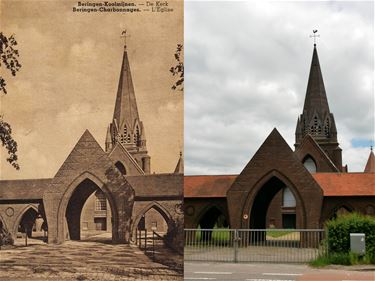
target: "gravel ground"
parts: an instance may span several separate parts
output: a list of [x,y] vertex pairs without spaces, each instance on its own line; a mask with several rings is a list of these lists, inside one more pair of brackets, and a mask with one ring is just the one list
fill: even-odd
[[[178,267],[168,266],[168,263],[161,264],[153,261],[135,246],[131,245],[115,245],[107,243],[92,241],[68,241],[61,245],[49,245],[37,240],[30,239],[28,247],[23,246],[21,241],[17,241],[16,246],[12,248],[3,248],[0,252],[0,280],[14,281],[19,280],[28,280],[32,281],[41,280],[162,280],[183,280],[182,268]],[[172,260],[178,260],[183,258],[166,249],[165,251],[160,250],[156,254],[161,260],[165,260],[162,255]]]

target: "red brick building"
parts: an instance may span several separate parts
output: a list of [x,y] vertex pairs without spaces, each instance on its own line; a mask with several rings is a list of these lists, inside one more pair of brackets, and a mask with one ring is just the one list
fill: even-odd
[[266,139],[239,175],[191,176],[184,176],[184,187],[185,228],[211,228],[216,227],[247,228],[260,229],[272,227],[281,228],[321,228],[326,220],[346,212],[356,211],[364,214],[375,215],[375,158],[372,149],[363,173],[348,173],[347,166],[342,165],[342,152],[338,142],[338,135],[334,115],[330,111],[320,66],[316,45],[314,44],[313,54],[304,105],[302,113],[298,118],[295,134],[295,149],[291,149],[284,139],[275,128]]

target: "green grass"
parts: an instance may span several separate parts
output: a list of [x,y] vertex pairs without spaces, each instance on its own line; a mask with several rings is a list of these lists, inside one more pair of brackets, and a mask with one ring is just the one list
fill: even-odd
[[293,232],[293,230],[287,230],[283,231],[277,230],[268,230],[267,232],[267,236],[269,236],[275,238],[281,237],[285,235],[289,234]]
[[[211,241],[219,241],[221,242],[230,240],[230,232],[228,228],[218,228],[215,226],[213,230],[212,229]],[[202,231],[198,230],[195,234],[195,239],[196,241],[200,241],[202,236]]]
[[311,266],[316,267],[323,267],[331,264],[342,265],[347,265],[368,264],[374,264],[374,262],[368,255],[364,256],[360,256],[356,254],[349,252],[351,253],[334,253],[327,256],[321,256],[314,260],[309,263]]

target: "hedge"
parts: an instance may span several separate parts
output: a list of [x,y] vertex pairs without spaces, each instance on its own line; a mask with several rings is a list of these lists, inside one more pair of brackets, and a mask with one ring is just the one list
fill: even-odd
[[341,254],[350,253],[350,233],[364,233],[366,237],[366,255],[370,258],[371,262],[375,262],[375,217],[366,216],[356,213],[351,213],[339,217],[333,220],[327,221],[326,226],[328,235],[327,239],[329,254],[334,254],[336,253]]

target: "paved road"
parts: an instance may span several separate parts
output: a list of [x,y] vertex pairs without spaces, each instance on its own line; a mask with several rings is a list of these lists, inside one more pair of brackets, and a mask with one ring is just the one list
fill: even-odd
[[306,265],[292,264],[266,264],[252,263],[248,264],[218,263],[205,263],[185,262],[184,273],[184,281],[205,280],[223,280],[230,281],[234,280],[239,281],[319,281],[375,281],[375,266],[373,271],[368,271],[364,272],[335,269],[312,269]]

